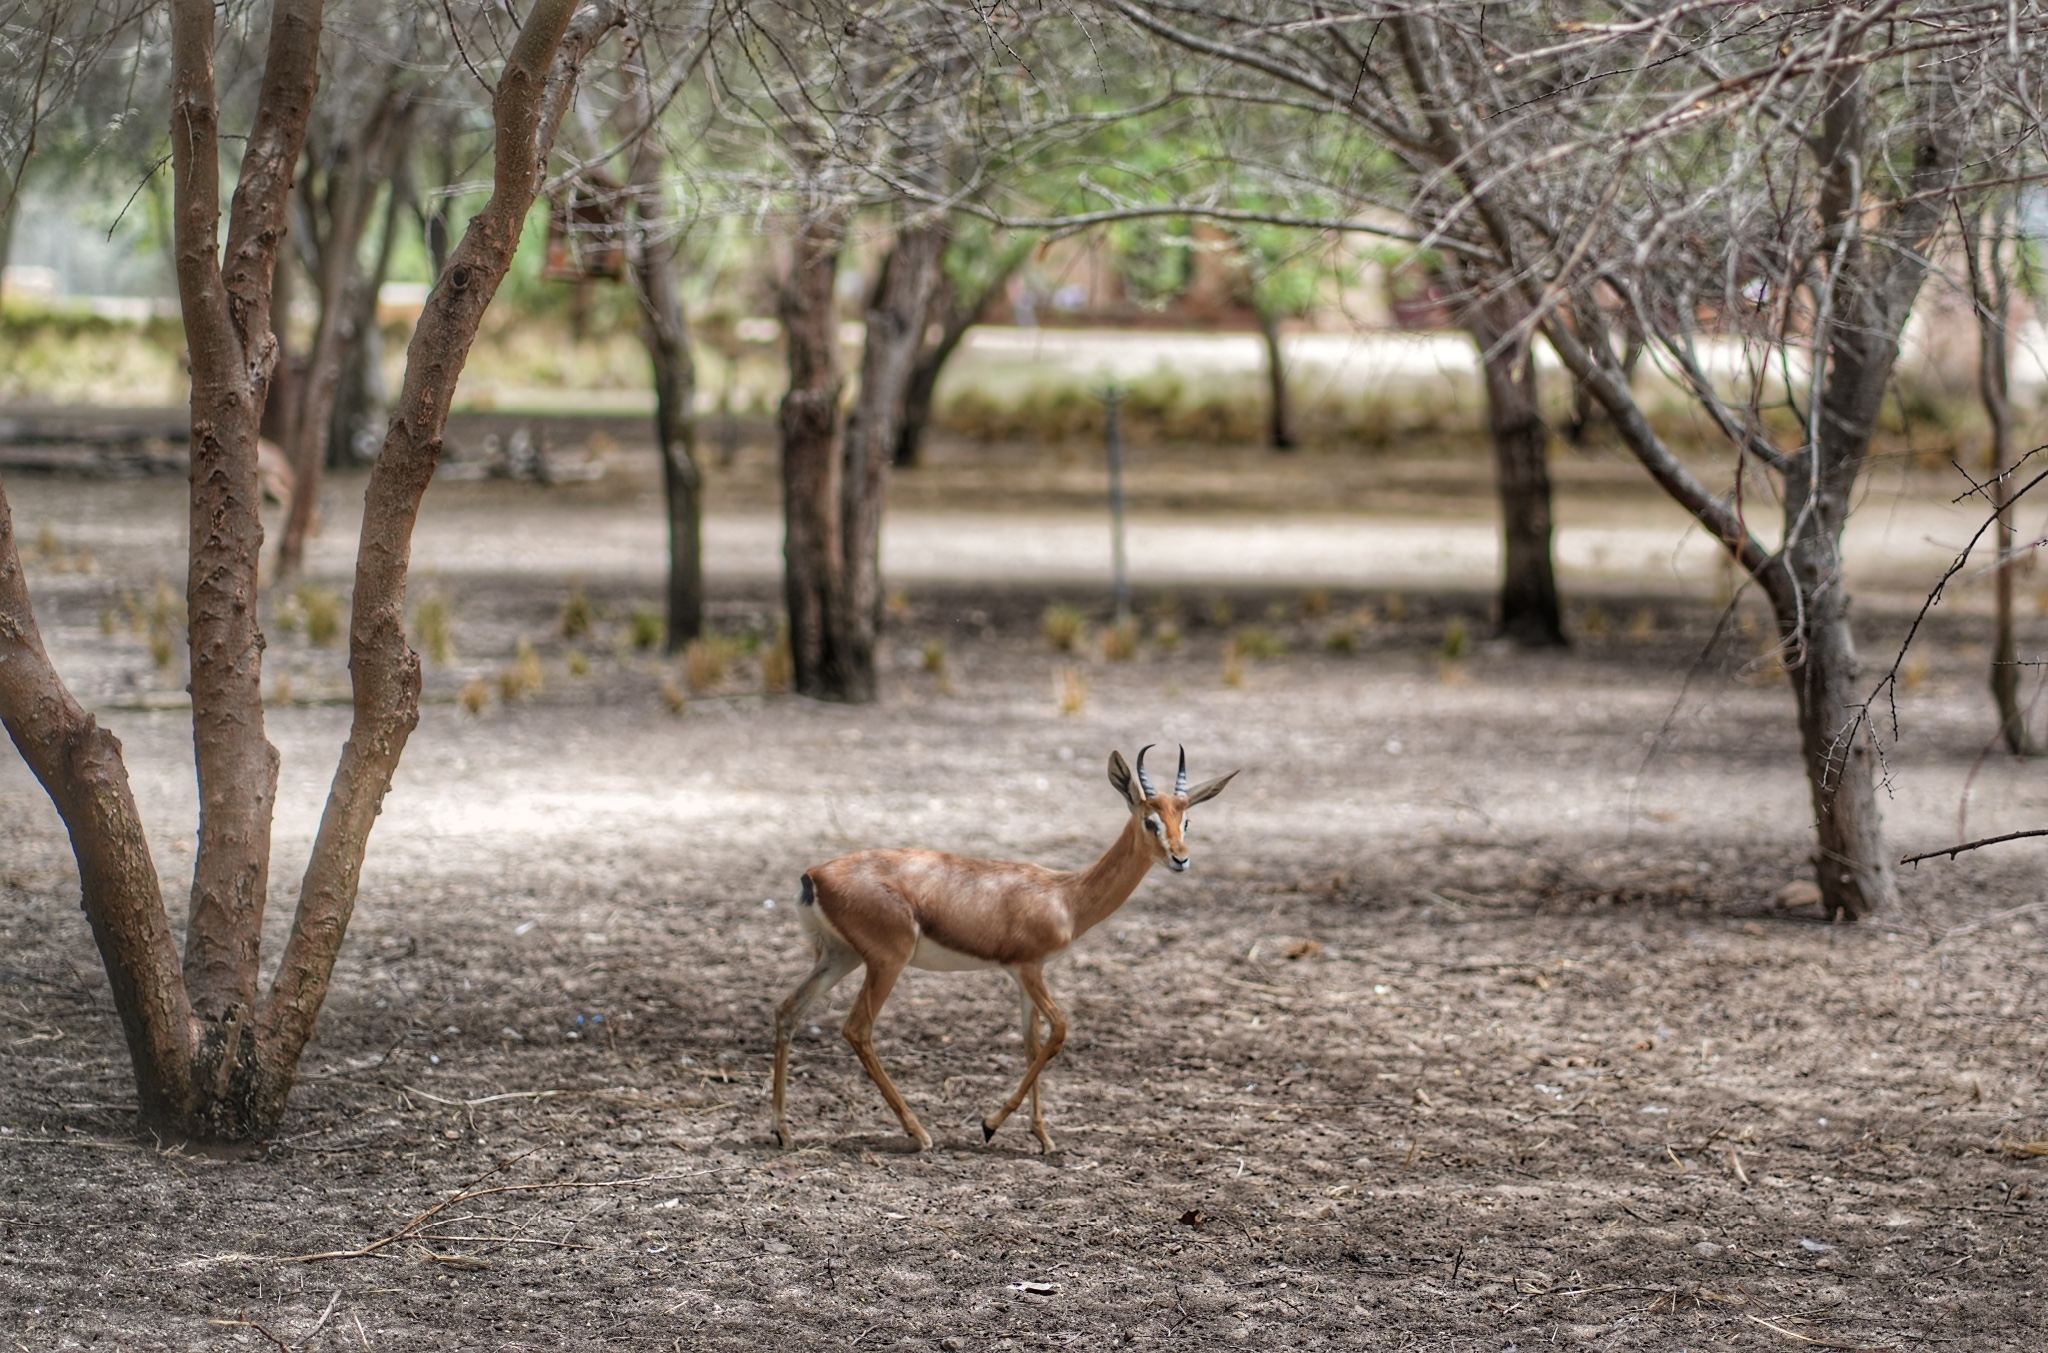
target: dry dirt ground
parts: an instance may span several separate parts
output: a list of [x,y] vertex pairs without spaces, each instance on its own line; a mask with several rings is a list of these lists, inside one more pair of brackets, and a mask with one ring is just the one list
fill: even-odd
[[[597,628],[572,645],[558,634],[569,579],[508,564],[441,580],[457,637],[379,827],[338,979],[280,1137],[237,1159],[137,1139],[126,1058],[82,917],[62,827],[15,757],[0,757],[0,1334],[7,1349],[1182,1348],[2039,1349],[2044,1259],[2044,855],[2026,843],[1903,872],[1901,906],[1874,924],[1831,928],[1772,899],[1805,871],[1807,813],[1784,684],[1748,667],[1756,640],[1698,598],[1610,591],[1571,654],[1527,655],[1445,639],[1453,619],[1483,635],[1484,596],[1235,586],[1141,595],[1147,634],[1132,661],[1048,649],[1043,586],[912,587],[895,608],[884,701],[859,710],[764,695],[743,638],[768,626],[772,585],[714,578],[715,619],[739,650],[723,680],[672,711],[681,671],[631,647],[629,613],[655,596],[645,577],[585,577]],[[1057,1153],[1040,1156],[1020,1120],[984,1147],[976,1124],[1021,1070],[1012,993],[995,975],[912,973],[882,1018],[880,1051],[938,1141],[914,1155],[836,1033],[851,982],[796,1043],[795,1152],[768,1143],[770,1010],[806,967],[789,906],[802,868],[858,846],[904,843],[1081,865],[1120,825],[1102,762],[1147,740],[1188,745],[1194,776],[1246,771],[1198,820],[1192,874],[1155,877],[1051,974],[1073,1032],[1044,1084]],[[175,913],[193,828],[189,727],[148,650],[152,579],[178,567],[179,485],[10,481],[54,649],[125,743]],[[1971,834],[2043,825],[2048,801],[2038,765],[1986,759],[1982,623],[1965,609],[1937,623],[1907,684],[1889,825],[1901,852],[1953,841],[1966,784]],[[284,761],[272,951],[344,728],[337,655],[278,627],[271,670],[295,679],[269,715]],[[645,529],[644,493],[544,497],[566,534]],[[474,531],[536,487],[440,485],[434,512],[471,508]],[[507,704],[493,679],[530,637],[546,686]],[[1861,601],[1868,650],[1897,642],[1910,597]],[[492,695],[475,716],[455,696],[474,679]]]

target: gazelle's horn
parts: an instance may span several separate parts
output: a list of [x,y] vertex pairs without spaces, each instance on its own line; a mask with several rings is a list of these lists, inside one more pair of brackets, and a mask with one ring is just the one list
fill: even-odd
[[1138,752],[1136,760],[1136,776],[1142,791],[1149,798],[1154,795],[1155,791],[1145,772],[1144,765],[1146,752],[1155,744],[1148,744]]
[[1179,759],[1174,791],[1177,796],[1185,797],[1187,790],[1187,766],[1184,746],[1180,746]]

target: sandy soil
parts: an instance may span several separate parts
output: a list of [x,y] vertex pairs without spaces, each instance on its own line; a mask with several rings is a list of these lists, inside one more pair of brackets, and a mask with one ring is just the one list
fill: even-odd
[[[1274,585],[1253,569],[1142,597],[1149,636],[1135,661],[1052,653],[1038,619],[1091,594],[1026,577],[946,587],[913,579],[893,616],[885,699],[859,711],[761,695],[751,657],[671,714],[676,673],[626,640],[627,612],[652,599],[651,574],[593,569],[584,583],[600,612],[580,678],[555,627],[568,576],[537,567],[448,567],[434,586],[450,602],[457,656],[430,673],[430,704],[365,872],[361,908],[290,1119],[277,1140],[242,1159],[135,1139],[125,1059],[56,817],[16,759],[0,757],[0,1327],[11,1347],[164,1350],[1191,1346],[1498,1349],[2038,1348],[2044,1159],[2043,854],[2025,844],[1905,872],[1900,907],[1854,929],[1773,904],[1805,869],[1804,793],[1782,684],[1750,671],[1754,633],[1739,622],[1703,657],[1716,613],[1685,586],[1610,579],[1572,654],[1444,656],[1447,626],[1484,633],[1484,596]],[[880,1050],[939,1143],[913,1155],[835,1030],[852,985],[798,1038],[792,1114],[802,1141],[789,1154],[766,1134],[770,1009],[802,973],[795,880],[808,865],[859,846],[905,843],[1075,865],[1120,825],[1101,765],[1111,747],[1187,743],[1196,776],[1246,768],[1199,819],[1195,871],[1157,878],[1052,972],[1073,1035],[1045,1081],[1058,1151],[1048,1157],[1018,1123],[981,1145],[978,1116],[1009,1092],[1021,1054],[1010,990],[992,975],[912,974],[888,1006]],[[177,487],[9,484],[26,539],[52,522],[60,550],[31,563],[54,648],[124,741],[174,902],[195,814],[177,668],[155,668],[122,595],[176,575]],[[1893,840],[1904,852],[1953,840],[1966,784],[1972,834],[2041,825],[2048,803],[2038,767],[1986,759],[1981,625],[1966,609],[1940,621],[1914,670],[1894,755]],[[288,908],[346,718],[338,654],[276,634],[271,670],[293,676],[270,733],[284,754],[273,932]],[[646,532],[649,506],[627,481],[575,500],[511,485],[449,485],[434,491],[447,540],[505,521],[537,541]],[[474,716],[454,693],[534,642],[547,685]],[[742,570],[715,582],[723,630],[759,632],[772,613],[773,585]],[[1868,596],[1859,611],[1873,653],[1896,641],[1908,597]],[[1225,681],[1224,642],[1248,624],[1285,649]],[[1062,714],[1060,668],[1087,691],[1079,713]]]

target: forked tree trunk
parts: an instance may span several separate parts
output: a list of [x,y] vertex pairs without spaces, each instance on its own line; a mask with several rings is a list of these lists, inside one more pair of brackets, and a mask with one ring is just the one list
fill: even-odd
[[643,317],[642,336],[650,361],[656,398],[655,427],[662,466],[669,547],[666,652],[677,653],[704,631],[705,602],[702,557],[702,473],[697,452],[697,426],[694,411],[696,374],[676,274],[678,244],[664,208],[660,184],[662,157],[652,126],[654,112],[645,71],[634,69],[628,74],[633,84],[623,108],[630,109],[635,125],[645,129],[634,148],[629,168],[635,231],[630,250],[635,286]]
[[[258,423],[277,349],[271,330],[271,286],[292,178],[314,98],[322,11],[319,0],[285,0],[275,7],[259,101],[233,203],[224,262],[219,251],[219,114],[213,73],[214,21],[210,0],[178,0],[173,9],[172,129],[177,277],[192,372],[187,600],[191,703],[200,816],[183,963],[184,994],[189,1002],[188,1060],[152,1075],[185,1077],[181,1121],[162,1126],[201,1137],[246,1136],[255,1094],[253,1048],[261,929],[266,902],[278,755],[265,736],[257,578],[263,536],[256,454]],[[124,893],[114,906],[146,901]]]
[[940,276],[947,234],[943,221],[906,226],[897,235],[867,316],[860,388],[845,436],[841,526],[844,609],[834,618],[840,632],[837,644],[845,682],[843,698],[858,704],[877,699],[877,645],[882,603],[879,545],[888,474],[898,441],[905,402]]
[[356,342],[362,282],[361,245],[380,187],[390,178],[397,150],[402,147],[410,105],[395,87],[387,89],[329,165],[325,187],[328,226],[320,256],[320,315],[286,449],[292,461],[295,484],[279,545],[278,572],[281,577],[295,576],[302,567],[307,539],[312,529],[329,453],[334,408],[348,354]]
[[1552,496],[1547,460],[1548,430],[1541,414],[1533,349],[1527,336],[1510,339],[1522,317],[1504,298],[1479,296],[1482,280],[1468,275],[1463,284],[1471,299],[1464,308],[1466,327],[1480,353],[1503,534],[1499,634],[1526,648],[1567,645],[1554,566]]
[[940,323],[938,338],[922,346],[904,397],[904,408],[892,462],[896,468],[910,468],[920,463],[922,445],[932,417],[936,388],[946,365],[972,327],[984,322],[988,312],[1028,253],[1022,248],[1013,248],[1003,255],[995,276],[983,287],[970,295],[963,294],[942,263],[938,285],[930,307]]
[[832,618],[842,608],[841,525],[838,511],[841,377],[838,360],[835,285],[846,220],[842,212],[828,209],[804,217],[793,240],[790,266],[777,297],[790,384],[779,410],[780,451],[785,511],[785,589],[794,688],[798,694],[823,699],[846,699],[847,683]]
[[1268,441],[1273,450],[1294,450],[1298,444],[1278,316],[1265,309],[1254,307],[1266,356],[1265,364],[1268,386]]
[[276,7],[259,99],[223,251],[217,248],[219,118],[211,63],[215,45],[212,0],[177,0],[172,9],[173,121],[178,279],[193,367],[192,530],[188,592],[194,734],[199,776],[200,838],[182,971],[117,741],[75,703],[49,661],[37,633],[4,500],[0,498],[0,719],[64,818],[79,866],[83,905],[99,945],[135,1065],[142,1122],[161,1136],[231,1141],[266,1134],[279,1122],[349,919],[369,831],[417,713],[419,665],[403,634],[404,583],[412,524],[438,454],[450,397],[483,310],[509,264],[580,59],[613,23],[615,4],[588,5],[564,43],[578,0],[543,0],[532,6],[497,87],[498,182],[428,303],[409,355],[406,394],[369,487],[350,626],[355,712],[272,991],[259,1010],[256,991],[277,759],[263,732],[255,581],[262,534],[256,515],[256,422],[275,349],[268,303],[284,208],[313,93],[322,15],[319,0],[282,0]]
[[302,882],[294,921],[263,1016],[258,1054],[263,1072],[253,1129],[267,1132],[281,1119],[304,1045],[311,1037],[354,906],[369,836],[418,715],[421,660],[405,639],[405,607],[411,536],[426,489],[438,465],[452,398],[486,308],[509,270],[529,211],[539,193],[550,150],[587,56],[621,18],[616,0],[540,0],[531,6],[505,64],[494,98],[496,160],[492,195],[466,228],[426,304],[408,347],[403,387],[367,488],[352,598],[349,644],[354,714]]

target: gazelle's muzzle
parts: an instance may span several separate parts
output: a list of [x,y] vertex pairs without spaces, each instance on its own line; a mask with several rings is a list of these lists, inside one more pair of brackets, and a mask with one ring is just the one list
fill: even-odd
[[1169,854],[1166,861],[1168,868],[1177,873],[1186,872],[1191,866],[1191,859],[1187,856],[1174,856]]

